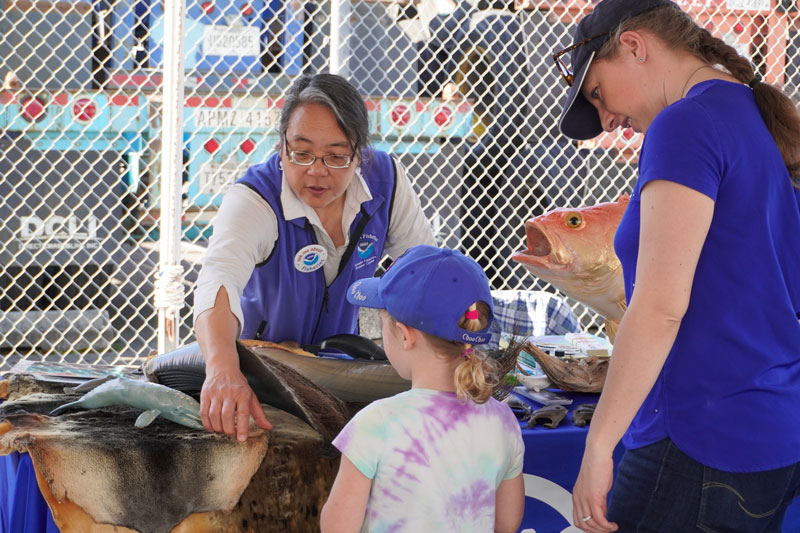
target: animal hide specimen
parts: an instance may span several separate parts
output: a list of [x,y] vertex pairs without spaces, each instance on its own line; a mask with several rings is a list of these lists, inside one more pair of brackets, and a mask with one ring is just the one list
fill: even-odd
[[30,453],[36,470],[39,486],[62,533],[138,531],[142,533],[226,531],[234,532],[317,531],[319,512],[326,499],[338,467],[338,458],[328,457],[325,439],[298,418],[265,405],[265,412],[276,428],[268,434],[251,424],[250,438],[243,444],[223,435],[192,430],[158,418],[149,427],[140,429],[133,425],[141,410],[120,405],[72,413],[55,418],[43,415],[62,403],[77,399],[78,395],[41,392],[28,376],[14,376],[6,383],[10,399],[0,406],[0,455],[16,451]]
[[[308,419],[310,424],[324,434],[322,421],[316,422],[313,418],[334,410],[307,405],[310,399],[296,395],[297,385],[291,382],[290,387],[274,380],[266,382],[258,377],[259,366],[253,364],[253,359],[260,360],[262,369],[266,369],[282,378],[288,368],[345,403],[366,403],[410,389],[410,382],[400,377],[388,361],[350,360],[318,357],[297,347],[263,341],[239,340],[237,345],[242,371],[261,402],[281,408],[303,419]],[[205,377],[205,363],[197,343],[191,343],[172,352],[156,356],[148,360],[145,366],[145,373],[149,380],[166,385],[192,395],[199,394]],[[298,383],[304,380],[293,379]]]

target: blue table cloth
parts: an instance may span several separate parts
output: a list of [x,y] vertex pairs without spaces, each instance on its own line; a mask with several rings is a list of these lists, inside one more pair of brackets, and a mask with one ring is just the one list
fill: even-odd
[[[530,430],[523,427],[522,432],[525,449],[523,469],[526,497],[525,511],[520,531],[533,530],[537,533],[571,531],[581,531],[576,528],[571,529],[572,511],[571,491],[578,474],[588,427],[581,428],[574,425],[571,418],[572,413],[580,404],[596,404],[599,398],[599,394],[566,393],[557,391],[558,394],[572,399],[573,403],[568,406],[569,413],[556,429],[551,429],[538,425]],[[617,464],[625,450],[621,444],[615,451],[614,458]],[[535,409],[542,406],[534,402],[527,401]]]
[[58,533],[59,529],[55,524],[48,507],[38,487],[32,462],[28,454],[15,453],[0,457],[0,524],[2,532],[13,533]]

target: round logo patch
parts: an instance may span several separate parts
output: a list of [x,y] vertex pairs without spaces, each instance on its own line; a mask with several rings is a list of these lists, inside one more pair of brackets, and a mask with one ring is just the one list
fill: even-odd
[[313,244],[301,248],[296,254],[294,260],[294,265],[297,270],[304,273],[313,272],[323,266],[327,258],[327,252],[321,245]]
[[357,247],[357,251],[358,255],[361,259],[365,259],[374,253],[374,249],[375,243],[369,239],[365,239],[358,242]]

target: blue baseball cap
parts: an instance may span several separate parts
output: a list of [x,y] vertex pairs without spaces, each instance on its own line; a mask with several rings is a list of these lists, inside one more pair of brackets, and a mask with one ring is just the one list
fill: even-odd
[[573,82],[568,92],[558,124],[559,130],[568,137],[578,140],[587,140],[595,137],[604,131],[596,108],[586,99],[581,91],[582,84],[595,55],[610,38],[610,33],[616,30],[623,21],[662,6],[670,6],[676,9],[681,9],[671,0],[603,0],[594,7],[592,12],[580,20],[574,35],[570,63],[572,68]]
[[[425,245],[419,245],[409,249],[394,261],[385,274],[379,278],[367,278],[356,281],[350,287],[347,294],[347,301],[358,306],[384,309],[399,322],[440,338],[472,344],[483,344],[490,340],[489,325],[493,316],[493,304],[487,276],[475,261],[456,250]],[[460,328],[458,324],[471,304],[482,301],[489,306],[491,315],[486,329],[475,332]]]

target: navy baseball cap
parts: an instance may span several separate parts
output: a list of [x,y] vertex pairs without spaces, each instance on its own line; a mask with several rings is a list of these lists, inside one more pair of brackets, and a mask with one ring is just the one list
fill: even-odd
[[367,278],[356,281],[349,287],[346,300],[354,305],[388,310],[390,315],[400,322],[440,338],[472,344],[483,344],[490,340],[489,328],[473,332],[459,327],[458,323],[472,304],[482,300],[488,305],[491,313],[489,324],[493,315],[493,304],[487,276],[475,261],[456,250],[425,245],[419,245],[409,249],[394,261],[385,274],[379,278]]
[[571,53],[571,62],[573,77],[573,82],[568,92],[559,121],[559,130],[568,137],[578,140],[586,140],[598,136],[603,130],[597,110],[584,96],[581,91],[582,84],[595,55],[610,38],[612,33],[623,21],[658,7],[669,6],[679,9],[675,3],[669,0],[603,0],[594,7],[593,11],[579,22],[573,38],[573,49]]

